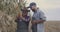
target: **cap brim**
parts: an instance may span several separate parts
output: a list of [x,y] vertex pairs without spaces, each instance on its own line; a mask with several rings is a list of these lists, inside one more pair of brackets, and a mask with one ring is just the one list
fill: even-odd
[[29,8],[30,8],[30,6],[26,7]]

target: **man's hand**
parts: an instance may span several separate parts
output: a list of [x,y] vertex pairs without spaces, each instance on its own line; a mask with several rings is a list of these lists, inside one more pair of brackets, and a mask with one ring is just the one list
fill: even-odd
[[37,23],[36,22],[38,21],[34,20],[32,22],[33,25]]

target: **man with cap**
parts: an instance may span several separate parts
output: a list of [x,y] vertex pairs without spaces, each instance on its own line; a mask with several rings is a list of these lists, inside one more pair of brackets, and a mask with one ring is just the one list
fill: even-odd
[[[27,7],[24,7],[20,10],[22,11],[22,15],[20,15],[20,12],[18,15],[15,21],[16,21],[17,25],[17,28],[16,32],[28,32],[29,20],[30,22],[30,16],[27,15],[29,11]],[[21,18],[21,16],[22,16],[22,17]]]
[[44,32],[44,23],[46,20],[46,18],[44,14],[41,10],[40,11],[38,7],[37,9],[36,3],[33,2],[29,4],[31,5],[29,6],[30,8],[34,13],[32,17],[32,32]]

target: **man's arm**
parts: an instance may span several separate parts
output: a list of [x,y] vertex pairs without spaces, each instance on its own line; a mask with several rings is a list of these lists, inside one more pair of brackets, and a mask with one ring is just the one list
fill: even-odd
[[34,24],[37,24],[45,22],[45,20],[36,20],[32,21],[36,23]]
[[44,13],[45,12],[40,11],[39,16],[40,19],[38,20],[36,20],[37,25],[38,23],[42,23],[46,21],[46,17]]
[[45,20],[34,20],[33,19],[32,24],[37,24],[45,22]]
[[39,17],[41,19],[37,20],[33,20],[32,23],[35,24],[42,23],[46,21],[46,19],[45,14],[41,11],[40,10]]

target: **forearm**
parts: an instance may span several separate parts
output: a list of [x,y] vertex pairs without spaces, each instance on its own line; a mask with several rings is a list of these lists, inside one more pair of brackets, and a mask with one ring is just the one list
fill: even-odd
[[34,20],[33,19],[32,24],[37,24],[45,22],[45,20]]
[[46,21],[44,20],[38,20],[37,19],[36,24],[40,23],[44,23]]
[[30,18],[22,18],[22,20],[27,22],[30,21]]

